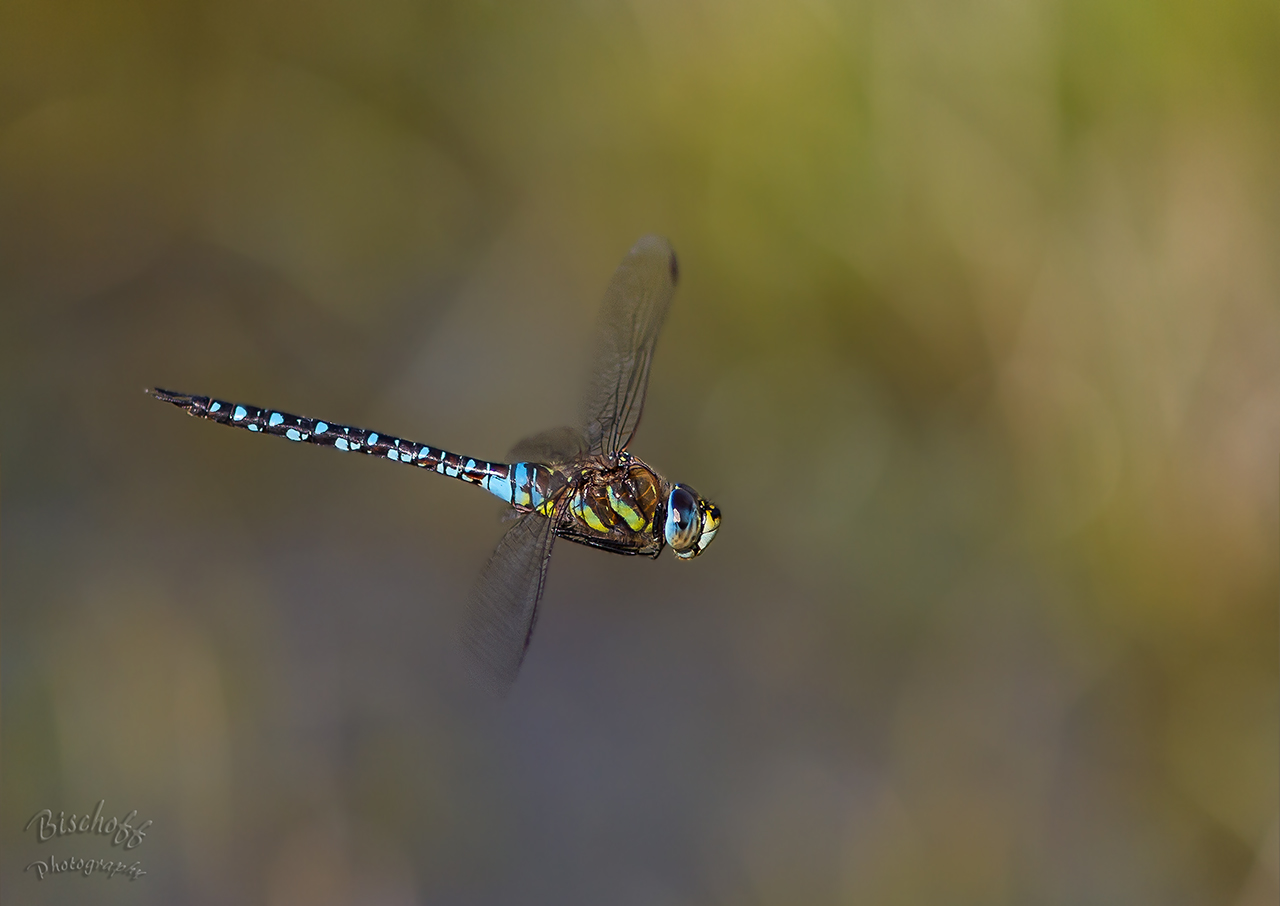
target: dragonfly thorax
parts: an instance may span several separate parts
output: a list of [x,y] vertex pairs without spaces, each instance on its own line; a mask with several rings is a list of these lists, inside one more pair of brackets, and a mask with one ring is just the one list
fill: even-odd
[[606,546],[624,545],[638,553],[655,553],[661,546],[654,529],[664,495],[664,482],[652,469],[633,456],[623,454],[611,462],[593,462],[582,465],[571,478],[567,512],[574,522],[576,531],[567,536],[572,537],[578,533],[606,542]]

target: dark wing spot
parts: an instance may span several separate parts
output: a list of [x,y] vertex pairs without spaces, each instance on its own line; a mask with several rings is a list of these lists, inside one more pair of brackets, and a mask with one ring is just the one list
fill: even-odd
[[669,265],[670,274],[673,285],[678,282],[679,272],[678,262],[674,250],[670,256]]

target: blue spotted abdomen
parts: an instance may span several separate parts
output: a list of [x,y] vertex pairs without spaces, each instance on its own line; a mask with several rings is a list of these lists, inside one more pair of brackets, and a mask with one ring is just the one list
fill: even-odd
[[331,447],[343,452],[355,452],[416,466],[481,486],[499,498],[521,509],[539,509],[565,485],[563,477],[549,467],[534,463],[495,463],[463,456],[452,452],[365,429],[313,419],[249,405],[156,389],[147,391],[157,398],[178,406],[194,416],[257,433],[276,435],[292,441]]

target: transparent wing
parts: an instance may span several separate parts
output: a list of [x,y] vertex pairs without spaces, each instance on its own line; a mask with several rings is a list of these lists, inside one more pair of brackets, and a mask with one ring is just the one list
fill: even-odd
[[606,290],[595,339],[595,359],[590,388],[585,402],[584,429],[589,452],[609,456],[625,449],[630,442],[641,416],[653,352],[675,288],[678,272],[675,255],[668,242],[658,236],[646,236],[639,240],[619,266]]
[[523,439],[514,446],[508,456],[508,462],[530,462],[554,464],[573,462],[580,458],[588,447],[581,430],[565,426],[548,430]]
[[535,513],[520,516],[503,536],[472,590],[460,639],[475,680],[499,697],[505,696],[517,676],[532,636],[555,537],[552,520]]

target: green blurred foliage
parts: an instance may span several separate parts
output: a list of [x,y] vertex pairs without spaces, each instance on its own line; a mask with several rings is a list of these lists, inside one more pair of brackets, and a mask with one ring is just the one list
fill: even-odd
[[[1265,2],[707,2],[43,3],[0,3],[0,538],[3,560],[3,889],[6,902],[100,902],[1273,903],[1280,873],[1277,605],[1280,504],[1280,10]],[[473,700],[448,664],[449,635],[495,527],[494,507],[460,486],[220,431],[161,410],[138,391],[155,383],[354,423],[495,459],[517,438],[573,416],[599,291],[636,236],[666,233],[680,253],[683,280],[659,350],[637,452],[720,503],[726,519],[716,545],[693,566],[635,564],[561,549],[526,675],[504,710]],[[22,827],[39,808],[78,810],[101,799],[155,817],[144,880],[36,879],[22,868],[50,851],[90,854],[83,838],[37,845]]]

